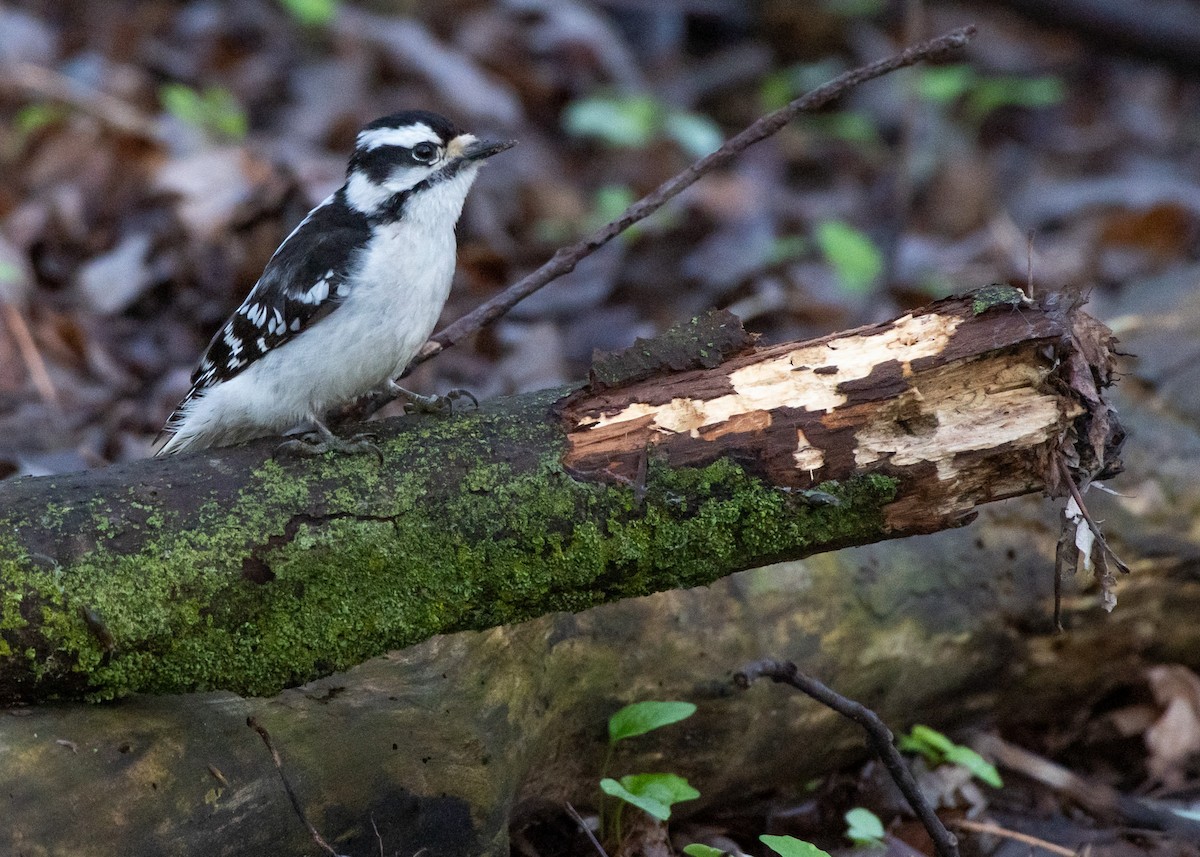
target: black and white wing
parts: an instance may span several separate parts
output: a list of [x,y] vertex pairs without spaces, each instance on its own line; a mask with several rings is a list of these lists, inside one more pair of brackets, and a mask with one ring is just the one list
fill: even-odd
[[349,278],[354,266],[354,255],[364,246],[370,235],[370,228],[365,217],[332,199],[311,212],[277,250],[248,296],[212,339],[192,377],[192,387],[179,408],[206,388],[233,378],[258,359],[314,325],[334,311],[349,293]]

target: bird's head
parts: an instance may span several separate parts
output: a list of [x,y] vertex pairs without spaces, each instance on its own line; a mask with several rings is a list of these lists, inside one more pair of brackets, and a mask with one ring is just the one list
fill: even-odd
[[345,189],[347,202],[360,212],[373,216],[388,206],[395,207],[396,198],[429,193],[460,205],[479,167],[485,159],[515,145],[514,141],[496,142],[484,141],[460,130],[449,120],[435,113],[414,110],[396,113],[371,122],[358,133],[354,152],[349,162]]

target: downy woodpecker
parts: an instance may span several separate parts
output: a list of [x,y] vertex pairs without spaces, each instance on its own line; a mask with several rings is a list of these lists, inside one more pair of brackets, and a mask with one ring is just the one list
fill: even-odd
[[448,296],[456,260],[455,228],[466,196],[484,160],[512,146],[512,142],[486,142],[460,130],[444,117],[425,111],[404,111],[371,122],[359,132],[343,185],[310,212],[277,249],[246,299],[214,336],[193,375],[191,388],[163,429],[171,435],[157,455],[230,444],[311,423],[323,440],[312,451],[374,449],[370,444],[336,438],[323,423],[328,411],[378,387],[390,387],[433,330]]

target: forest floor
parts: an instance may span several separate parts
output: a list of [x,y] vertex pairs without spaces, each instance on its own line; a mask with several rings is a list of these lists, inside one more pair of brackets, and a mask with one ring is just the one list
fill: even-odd
[[[872,83],[751,149],[482,332],[416,369],[407,384],[423,393],[466,387],[483,399],[582,379],[594,352],[613,350],[711,307],[729,308],[767,342],[806,338],[883,319],[946,294],[1004,281],[1041,295],[1053,289],[1091,292],[1091,310],[1121,334],[1200,295],[1200,44],[1193,45],[1187,74],[1186,21],[1162,56],[1127,32],[1128,55],[1068,26],[1052,30],[995,4],[910,2],[913,21],[895,4],[833,0],[750,4],[735,0],[405,3],[406,18],[326,0],[166,3],[48,2],[6,3],[0,12],[0,478],[61,473],[146,457],[210,337],[253,284],[274,249],[310,207],[340,184],[357,128],[376,117],[410,106],[438,110],[475,133],[520,141],[483,170],[459,226],[459,268],[444,325],[546,261],[556,247],[591,231],[765,112],[851,67],[896,51],[909,32],[925,38],[973,22],[980,32],[960,60],[906,70]],[[1200,807],[1200,678],[1187,671],[1143,678],[1141,694],[1083,702],[1049,733],[1008,737],[1096,782],[1196,813]],[[1068,849],[1059,851],[961,829],[965,855],[1073,853],[1102,857],[1199,854],[1197,846],[1093,816],[1026,773],[1007,777],[1001,790],[954,781],[941,794],[949,817],[1020,831]],[[932,853],[905,808],[885,799],[877,766],[834,774],[801,796],[756,796],[713,817],[686,819],[673,828],[677,838],[760,854],[759,833],[785,833],[844,850],[844,811],[870,802],[889,827],[888,854]],[[1195,419],[1200,343],[1167,326],[1138,366]],[[541,857],[590,853],[566,814],[513,837],[523,854]]]

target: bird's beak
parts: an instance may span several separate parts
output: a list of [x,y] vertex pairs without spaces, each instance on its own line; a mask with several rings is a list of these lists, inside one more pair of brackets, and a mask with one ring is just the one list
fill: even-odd
[[498,142],[473,139],[470,135],[462,135],[450,144],[451,151],[456,148],[454,144],[462,141],[457,154],[461,159],[477,161],[488,158],[516,145],[516,140]]

